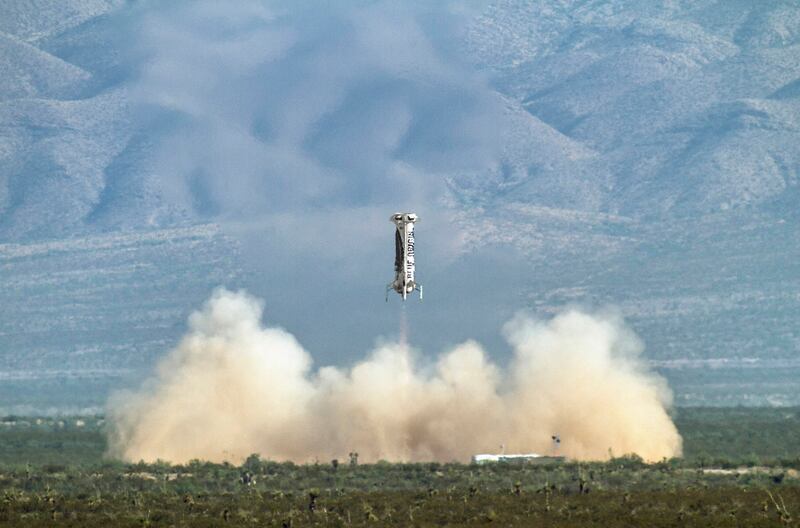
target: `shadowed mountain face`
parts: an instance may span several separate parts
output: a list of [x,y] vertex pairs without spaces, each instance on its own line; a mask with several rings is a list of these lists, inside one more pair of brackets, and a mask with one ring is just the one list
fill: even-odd
[[[376,335],[392,334],[395,309],[372,304],[391,273],[391,211],[407,208],[420,212],[419,269],[428,300],[412,311],[412,340],[427,350],[476,336],[495,346],[499,321],[522,307],[546,316],[569,304],[618,307],[647,344],[647,355],[669,379],[679,403],[799,403],[800,210],[800,9],[794,1],[677,1],[659,5],[635,1],[502,1],[453,7],[373,2],[312,9],[285,3],[161,3],[108,0],[9,0],[0,4],[0,267],[3,279],[0,316],[0,385],[8,410],[34,397],[17,397],[20,381],[36,379],[36,408],[98,404],[123,373],[141,372],[181,333],[185,316],[216,284],[242,285],[267,298],[267,315],[295,332],[323,363],[345,363],[368,349]],[[72,380],[85,374],[95,380],[91,394],[76,395]]]

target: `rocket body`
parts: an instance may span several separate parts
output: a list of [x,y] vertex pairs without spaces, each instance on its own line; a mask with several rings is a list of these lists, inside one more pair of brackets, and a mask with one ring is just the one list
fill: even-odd
[[415,290],[420,291],[420,298],[422,294],[421,286],[416,283],[415,254],[415,224],[418,220],[418,216],[414,213],[396,213],[390,217],[390,221],[394,223],[396,228],[395,237],[395,276],[393,281],[387,286],[387,290],[392,289],[402,296],[404,300]]

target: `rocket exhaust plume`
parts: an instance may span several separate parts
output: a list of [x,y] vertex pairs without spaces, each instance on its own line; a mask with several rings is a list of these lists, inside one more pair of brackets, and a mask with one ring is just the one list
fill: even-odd
[[408,324],[406,306],[404,302],[401,307],[399,326],[399,337],[398,342],[401,347],[408,347],[409,337]]
[[470,340],[444,353],[433,365],[421,364],[415,352],[403,344],[385,344],[349,369],[329,367],[312,370],[311,358],[294,337],[281,329],[261,327],[262,302],[244,293],[219,289],[200,311],[190,315],[188,335],[159,363],[156,373],[137,391],[118,392],[109,399],[109,455],[131,461],[163,459],[178,464],[194,459],[239,462],[254,452],[268,459],[302,462],[340,458],[354,449],[363,461],[467,461],[473,453],[494,451],[501,443],[510,451],[549,453],[552,433],[561,435],[560,454],[577,459],[606,459],[609,455],[635,453],[649,461],[681,455],[681,439],[667,412],[672,396],[663,379],[647,370],[639,358],[642,343],[618,319],[571,310],[543,322],[520,315],[504,326],[505,335],[514,348],[514,356],[506,371],[492,363],[478,344]]

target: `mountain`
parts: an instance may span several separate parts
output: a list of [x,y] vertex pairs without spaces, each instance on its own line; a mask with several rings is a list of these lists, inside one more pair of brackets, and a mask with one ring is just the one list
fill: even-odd
[[[247,285],[277,302],[276,319],[289,328],[300,328],[310,348],[332,348],[325,360],[349,362],[375,338],[368,324],[349,336],[334,330],[376,318],[368,293],[348,293],[373,275],[373,244],[386,226],[372,227],[378,211],[414,206],[433,221],[419,232],[435,254],[428,273],[461,284],[483,275],[499,290],[476,301],[495,313],[524,307],[545,316],[571,304],[617,307],[645,342],[649,361],[670,380],[679,404],[800,404],[800,338],[796,323],[800,286],[800,11],[795,1],[679,0],[659,5],[631,0],[500,0],[478,8],[357,2],[315,10],[278,4],[153,3],[118,0],[7,0],[0,5],[0,270],[0,390],[6,411],[97,407],[112,387],[138,378],[181,333],[186,316],[217,284]],[[416,335],[425,348],[469,337],[480,317],[441,292],[439,308],[419,308]],[[513,252],[519,268],[487,256],[494,247]],[[335,286],[324,274],[336,269]]]
[[[637,2],[501,2],[477,19],[469,32],[469,45],[480,66],[488,70],[498,91],[531,116],[531,121],[563,136],[564,156],[509,156],[503,189],[513,183],[516,200],[548,206],[569,207],[661,221],[745,208],[793,216],[798,195],[797,167],[800,162],[800,150],[796,146],[800,100],[797,96],[800,28],[795,2],[760,2],[675,2],[661,8]],[[591,154],[576,159],[571,153],[575,142]]]
[[475,246],[498,241],[515,244],[538,264],[529,288],[530,304],[544,311],[572,302],[616,305],[646,340],[649,355],[670,380],[679,403],[795,403],[798,377],[796,316],[800,244],[798,235],[800,98],[800,11],[794,2],[675,2],[660,6],[637,2],[539,2],[511,1],[496,3],[472,23],[467,43],[478,65],[491,75],[492,84],[525,125],[508,137],[504,162],[488,180],[452,182],[458,205],[468,210],[492,211],[480,224],[486,240],[474,240]]

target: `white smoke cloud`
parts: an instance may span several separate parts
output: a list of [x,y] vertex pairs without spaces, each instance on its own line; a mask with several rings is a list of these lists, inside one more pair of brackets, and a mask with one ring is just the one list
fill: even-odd
[[507,371],[493,364],[478,343],[468,341],[451,349],[431,365],[407,346],[389,343],[379,346],[368,358],[347,369],[327,367],[312,371],[312,359],[292,335],[280,329],[261,327],[262,303],[249,295],[220,289],[189,321],[189,333],[161,362],[154,376],[137,391],[115,393],[108,403],[110,455],[131,461],[160,459],[178,463],[194,459],[240,461],[253,452],[270,459],[302,462],[340,458],[355,449],[365,461],[467,460],[474,453],[496,451],[501,443],[510,451],[548,453],[553,433],[562,435],[561,453],[579,459],[604,459],[613,454],[635,453],[650,461],[681,454],[681,439],[667,412],[671,395],[663,379],[647,371],[639,360],[642,345],[618,318],[568,311],[544,323],[520,314],[504,328],[515,354]]
[[[133,101],[147,110],[144,126],[158,137],[155,167],[171,199],[202,216],[227,221],[272,222],[275,216],[296,215],[292,228],[315,230],[322,211],[335,218],[343,211],[376,206],[390,209],[412,203],[418,210],[434,205],[443,197],[445,175],[479,171],[495,164],[502,147],[497,132],[503,118],[502,105],[484,77],[467,64],[455,46],[468,14],[443,5],[428,8],[425,4],[382,2],[346,2],[304,6],[293,2],[203,1],[147,4],[137,34],[137,48],[143,58],[139,73],[128,87]],[[425,25],[436,19],[435,30]]]

